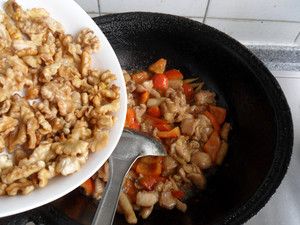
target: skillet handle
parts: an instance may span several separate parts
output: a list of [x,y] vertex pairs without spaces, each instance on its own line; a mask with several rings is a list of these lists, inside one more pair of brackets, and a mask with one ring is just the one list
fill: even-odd
[[113,224],[113,222],[118,202],[120,193],[122,186],[124,178],[130,167],[133,161],[129,160],[123,160],[112,156],[109,160],[110,178],[102,198],[99,204],[95,215],[93,220],[92,225],[109,225]]

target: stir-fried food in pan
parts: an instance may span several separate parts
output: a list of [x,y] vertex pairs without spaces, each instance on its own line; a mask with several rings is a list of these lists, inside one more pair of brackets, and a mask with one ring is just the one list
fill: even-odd
[[10,0],[4,5],[5,12],[0,12],[0,152],[0,195],[7,195],[28,194],[36,188],[46,186],[49,180],[58,175],[66,176],[79,170],[86,162],[90,153],[98,150],[104,147],[108,141],[109,131],[115,121],[114,113],[119,109],[119,88],[112,83],[116,78],[110,71],[102,72],[91,67],[91,54],[99,49],[99,41],[91,29],[83,29],[74,37],[65,33],[60,23],[51,18],[44,9],[38,8],[23,10],[14,0]]
[[[155,205],[170,209],[176,208],[184,213],[187,209],[185,202],[187,192],[194,188],[202,190],[206,188],[206,171],[210,168],[221,165],[227,153],[228,147],[228,136],[231,126],[226,120],[226,109],[216,105],[216,94],[211,91],[204,89],[204,83],[194,79],[184,79],[184,75],[177,69],[166,69],[167,60],[160,59],[146,69],[148,70],[131,73],[124,72],[128,96],[128,108],[125,126],[129,128],[150,134],[163,143],[168,154],[166,157],[148,157],[140,158],[133,166],[125,179],[122,192],[120,197],[118,211],[124,214],[128,223],[137,223],[136,212],[144,219],[150,215]],[[87,195],[100,199],[103,193],[108,177],[108,162],[91,178],[82,185]]]

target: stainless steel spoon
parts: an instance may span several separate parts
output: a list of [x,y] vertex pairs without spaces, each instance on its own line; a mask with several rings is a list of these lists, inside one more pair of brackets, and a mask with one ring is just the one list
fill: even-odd
[[140,157],[145,156],[163,156],[166,154],[163,145],[149,136],[129,130],[124,129],[123,133],[119,142],[117,146],[112,154],[109,159],[110,178],[103,196],[99,204],[95,215],[93,220],[92,225],[109,225],[113,224],[114,217],[118,202],[120,193],[122,186],[123,180],[128,171],[133,163]]

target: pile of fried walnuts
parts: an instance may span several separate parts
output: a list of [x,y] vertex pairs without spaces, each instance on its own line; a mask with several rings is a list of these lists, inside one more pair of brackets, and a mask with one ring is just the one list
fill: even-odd
[[0,12],[0,153],[0,195],[7,195],[28,194],[38,187],[45,187],[51,178],[60,175],[66,176],[79,170],[86,162],[90,152],[94,152],[102,148],[108,143],[109,131],[116,119],[114,115],[119,107],[119,88],[112,83],[117,78],[109,71],[102,72],[91,68],[91,54],[99,49],[99,40],[90,29],[82,29],[75,38],[65,33],[60,23],[51,18],[44,9],[36,8],[24,10],[13,0],[9,0],[5,5],[5,12]]

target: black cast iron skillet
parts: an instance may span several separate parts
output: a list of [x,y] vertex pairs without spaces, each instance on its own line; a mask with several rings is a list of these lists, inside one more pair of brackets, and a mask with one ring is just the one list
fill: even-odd
[[[286,172],[291,156],[293,140],[293,127],[289,107],[280,86],[272,75],[261,62],[241,44],[224,34],[206,25],[180,17],[153,13],[137,13],[116,14],[95,18],[96,23],[100,26],[115,50],[123,69],[143,69],[159,58],[163,57],[167,59],[169,68],[178,68],[188,77],[200,77],[205,83],[207,88],[217,93],[219,103],[227,108],[229,113],[229,120],[233,126],[229,142],[229,153],[223,166],[217,170],[216,174],[209,179],[207,190],[190,199],[188,203],[188,211],[184,214],[175,210],[170,211],[161,209],[155,210],[148,220],[139,219],[139,224],[148,225],[204,225],[227,224],[241,224],[257,213],[263,207],[279,185]],[[26,216],[46,224],[89,224],[92,220],[96,205],[92,200],[85,197],[77,190],[53,203],[27,213],[21,214],[19,218]],[[114,225],[120,225],[126,224],[122,216],[117,216]]]

